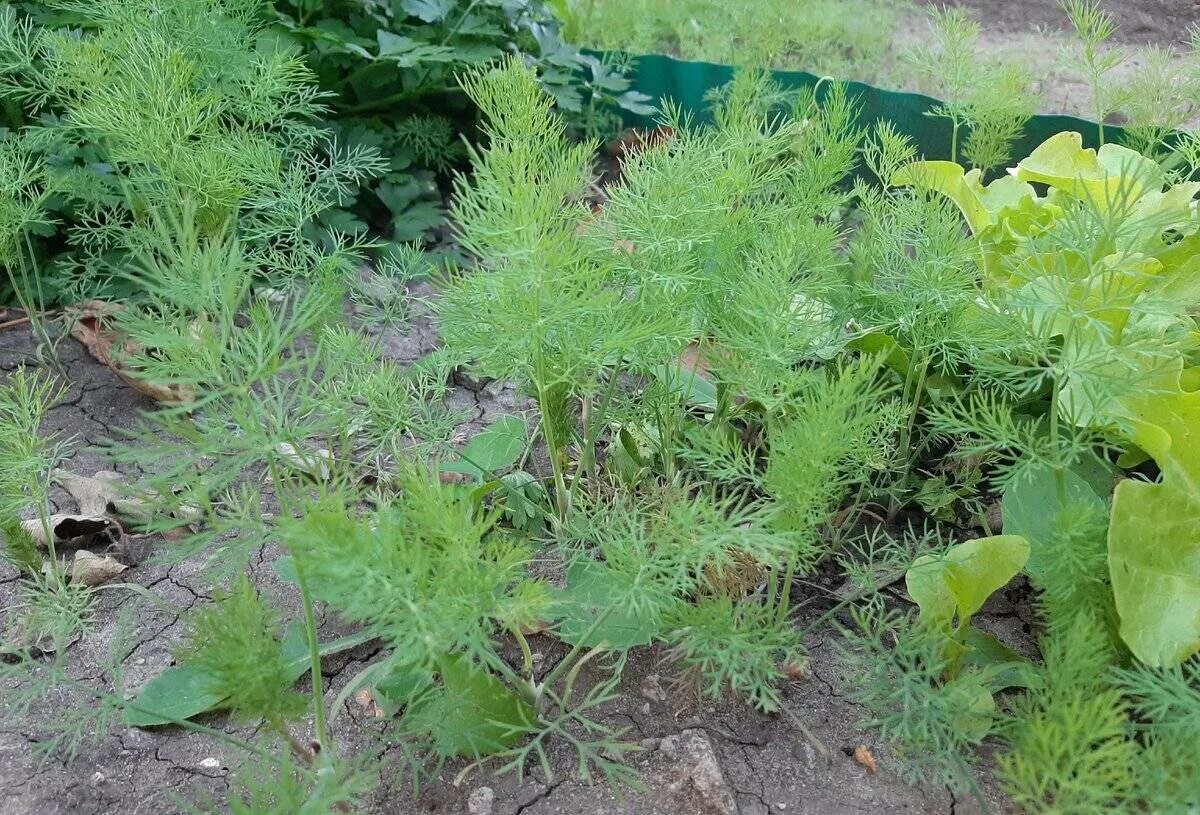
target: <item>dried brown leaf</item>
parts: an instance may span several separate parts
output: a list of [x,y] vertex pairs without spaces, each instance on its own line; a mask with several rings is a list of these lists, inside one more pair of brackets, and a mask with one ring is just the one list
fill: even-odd
[[112,328],[112,317],[124,307],[98,300],[89,300],[67,310],[75,318],[70,334],[84,345],[93,357],[109,368],[134,389],[160,402],[167,404],[189,404],[195,401],[195,393],[190,387],[153,383],[141,378],[122,361],[122,357],[129,358],[143,350],[128,341]]
[[72,581],[89,586],[96,586],[106,582],[126,570],[126,566],[110,556],[101,556],[86,550],[79,550],[75,552],[71,575]]
[[878,770],[877,760],[867,746],[863,745],[859,745],[854,749],[853,756],[854,760],[866,769],[867,773],[871,775],[875,774]]

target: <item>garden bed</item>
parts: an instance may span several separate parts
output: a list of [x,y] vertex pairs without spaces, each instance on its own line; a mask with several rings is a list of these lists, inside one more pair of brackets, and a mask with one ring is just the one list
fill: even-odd
[[[381,815],[485,814],[504,815],[655,815],[805,813],[816,815],[883,811],[917,815],[983,812],[978,801],[935,785],[909,785],[894,775],[887,746],[857,725],[863,714],[843,693],[856,680],[839,655],[840,635],[824,627],[811,640],[812,663],[802,675],[783,684],[784,699],[810,732],[805,734],[786,718],[759,714],[734,701],[715,703],[674,682],[661,649],[642,649],[630,659],[616,699],[605,708],[601,721],[628,730],[628,739],[642,748],[630,760],[644,790],[581,783],[575,776],[575,756],[563,750],[552,754],[554,778],[548,782],[539,772],[525,780],[476,771],[456,786],[453,781],[466,762],[453,763],[416,793],[405,780],[399,748],[378,750],[379,725],[368,703],[350,700],[333,730],[340,750],[349,755],[364,749],[395,765],[363,810]],[[8,815],[70,815],[117,812],[156,815],[181,812],[180,800],[225,799],[230,772],[254,760],[205,736],[173,728],[129,728],[116,721],[110,734],[69,762],[42,759],[32,748],[49,734],[42,723],[56,722],[87,700],[65,692],[48,693],[22,722],[8,724],[0,736],[0,811]],[[145,560],[173,544],[156,536],[135,542],[131,568],[119,577],[155,593],[157,602],[121,589],[100,593],[96,627],[68,649],[71,676],[103,684],[110,682],[110,654],[117,647],[128,692],[133,692],[173,664],[172,652],[186,640],[185,616],[212,598],[204,553],[172,566]],[[94,445],[112,438],[153,405],[67,337],[60,356],[74,380],[63,404],[50,414],[47,427]],[[529,409],[528,400],[499,383],[473,390],[457,386],[447,400],[471,416],[457,436],[472,436],[499,416]],[[980,619],[983,626],[1031,643],[1030,594],[1018,587],[994,599]],[[354,674],[382,654],[378,643],[368,643],[326,661],[323,667],[331,700]],[[420,320],[414,333],[387,337],[388,355],[405,365],[429,351],[437,341],[432,323]],[[34,339],[24,330],[4,332],[0,371],[34,361]],[[282,598],[291,594],[270,565],[281,554],[274,548],[254,557],[251,572],[256,586]],[[90,476],[111,466],[102,456],[84,450],[67,465],[72,472]],[[831,573],[811,595],[813,608],[796,622],[814,621],[829,604],[820,597],[840,579]],[[562,656],[563,644],[541,635],[530,640],[547,666]],[[255,729],[214,713],[201,721],[240,736],[253,736]],[[0,609],[16,603],[17,575],[3,566]],[[322,614],[322,640],[348,633],[346,625]],[[74,511],[74,499],[58,489],[54,511]],[[1003,798],[987,784],[983,793],[997,811],[1004,811]],[[137,620],[131,631],[120,622],[122,610]],[[828,759],[814,749],[813,736],[832,752]],[[293,617],[301,612],[294,599],[284,613]]]
[[[1076,133],[1021,147],[1012,176],[919,159],[922,151],[887,126],[857,129],[840,88],[783,96],[758,72],[742,72],[720,98],[716,128],[695,131],[682,122],[607,146],[609,187],[590,185],[597,145],[574,142],[523,60],[467,71],[463,88],[484,113],[471,176],[457,177],[450,205],[457,220],[430,254],[402,247],[370,266],[335,226],[309,228],[363,178],[397,171],[369,150],[316,157],[316,132],[260,127],[261,105],[241,98],[196,138],[210,160],[234,137],[269,158],[199,205],[189,196],[193,167],[123,157],[129,197],[97,244],[130,265],[144,291],[121,307],[94,300],[32,327],[0,317],[0,447],[29,477],[0,473],[7,558],[0,567],[0,607],[6,610],[0,686],[0,813],[177,813],[199,805],[261,815],[307,812],[636,815],[1017,812],[1017,805],[1116,807],[1190,796],[1197,751],[1172,752],[1183,718],[1200,709],[1195,632],[1159,602],[1196,603],[1188,573],[1195,371],[1195,188],[1127,147],[1085,152]],[[953,151],[995,157],[967,136],[990,133],[972,110],[953,112]],[[1146,151],[1198,168],[1200,142],[1149,140]],[[381,36],[378,48],[404,59],[413,43]],[[1096,756],[1098,770],[1076,789],[1074,764]],[[310,114],[304,83],[278,97]],[[63,104],[83,119],[91,86]],[[255,41],[239,19],[222,19],[232,36]],[[860,155],[873,183],[848,183]],[[1114,217],[1123,194],[1141,207]]]

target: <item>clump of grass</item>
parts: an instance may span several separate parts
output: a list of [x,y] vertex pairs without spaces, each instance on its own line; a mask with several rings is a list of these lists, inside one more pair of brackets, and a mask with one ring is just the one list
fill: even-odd
[[754,4],[724,3],[713,0],[573,0],[572,5],[587,46],[638,53],[670,53],[685,58],[732,64],[762,64],[774,67],[803,70],[840,79],[878,80],[903,4],[889,0],[777,0]]

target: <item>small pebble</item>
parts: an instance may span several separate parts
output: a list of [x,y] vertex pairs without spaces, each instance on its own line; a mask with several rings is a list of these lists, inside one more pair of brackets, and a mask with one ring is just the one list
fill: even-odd
[[92,775],[91,780],[92,785],[99,785],[105,781],[105,777],[103,773],[97,771]]
[[484,786],[474,790],[468,798],[468,815],[492,815],[495,796],[492,788]]
[[199,768],[206,770],[216,770],[220,768],[220,764],[219,760],[213,757],[203,758],[199,763]]
[[649,674],[643,680],[640,687],[640,692],[643,697],[653,702],[665,702],[668,697],[665,691],[662,687],[658,674]]

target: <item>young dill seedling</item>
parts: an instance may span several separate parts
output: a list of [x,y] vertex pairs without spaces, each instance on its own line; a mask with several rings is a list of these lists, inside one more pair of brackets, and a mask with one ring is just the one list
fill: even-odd
[[[47,638],[57,644],[73,633],[88,626],[92,622],[91,589],[70,580],[60,562],[51,525],[49,494],[53,470],[66,456],[70,443],[55,434],[43,434],[42,426],[47,413],[65,396],[66,387],[44,372],[23,367],[13,372],[0,386],[0,532],[4,545],[3,553],[27,578],[18,590],[19,608],[16,619],[28,645]],[[38,542],[45,546],[47,557],[44,565]],[[34,531],[26,525],[33,522]]]
[[949,119],[952,128],[950,161],[959,161],[960,154],[972,167],[987,171],[1008,160],[1013,143],[1037,108],[1037,100],[1030,90],[1032,77],[1024,67],[1012,61],[982,57],[979,50],[980,26],[963,8],[934,8],[929,11],[931,43],[910,48],[903,55],[925,89],[945,100],[928,113],[933,117]]
[[945,675],[948,664],[942,639],[899,613],[886,614],[876,606],[852,610],[856,630],[844,632],[849,644],[843,656],[856,680],[847,687],[851,698],[869,713],[862,725],[877,731],[896,753],[898,774],[911,783],[927,780],[981,796],[974,775],[975,749],[995,727],[995,714],[979,706],[980,694],[988,694],[970,674],[961,680],[946,682]]
[[1116,32],[1117,26],[1110,12],[1103,8],[1099,0],[1060,0],[1059,5],[1067,15],[1078,38],[1080,47],[1078,53],[1069,55],[1072,66],[1081,62],[1091,91],[1100,145],[1105,143],[1105,122],[1120,106],[1105,76],[1124,63],[1125,55],[1119,47],[1108,46],[1108,42]]

